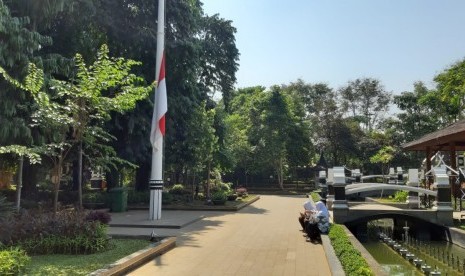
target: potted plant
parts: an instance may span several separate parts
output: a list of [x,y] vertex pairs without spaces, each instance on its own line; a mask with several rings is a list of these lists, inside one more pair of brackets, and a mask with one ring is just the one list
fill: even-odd
[[226,193],[222,192],[223,191],[219,191],[214,193],[213,193],[211,197],[212,202],[216,205],[224,205],[227,200],[227,196]]

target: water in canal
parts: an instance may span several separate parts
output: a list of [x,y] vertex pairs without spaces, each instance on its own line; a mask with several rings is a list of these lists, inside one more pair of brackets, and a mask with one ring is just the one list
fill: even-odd
[[[441,272],[441,275],[465,275],[464,271],[465,249],[445,241],[439,241],[417,242],[410,240],[409,244],[399,241],[397,242],[416,256],[421,259],[435,270]],[[424,275],[421,270],[417,268],[411,263],[405,259],[397,252],[388,245],[379,240],[369,239],[370,241],[362,243],[367,250],[389,275],[409,276]]]

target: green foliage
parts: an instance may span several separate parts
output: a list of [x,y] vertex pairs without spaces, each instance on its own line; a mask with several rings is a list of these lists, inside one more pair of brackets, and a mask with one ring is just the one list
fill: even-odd
[[217,192],[212,193],[211,198],[212,201],[226,201],[228,197],[227,193],[226,193],[223,191],[215,191]]
[[148,240],[126,239],[112,239],[108,248],[108,250],[88,255],[36,255],[31,257],[31,261],[26,268],[26,273],[22,274],[24,275],[88,275],[94,271],[111,264],[122,258],[127,256],[141,249],[146,248],[149,244]]
[[2,221],[7,221],[9,217],[10,218],[14,211],[15,210],[13,205],[12,203],[7,201],[7,198],[1,195],[0,196],[0,223],[2,223]]
[[90,211],[86,216],[85,220],[88,221],[98,221],[102,224],[108,225],[111,220],[111,216],[108,212],[104,211],[101,211],[97,210],[98,211]]
[[185,187],[184,189],[184,185],[180,184],[176,184],[172,186],[169,192],[172,194],[179,195],[185,194],[186,192]]
[[342,107],[344,111],[348,112],[353,118],[357,120],[363,125],[366,132],[371,132],[376,127],[380,120],[381,114],[388,110],[391,96],[390,92],[386,92],[380,81],[372,78],[361,78],[354,81],[349,81],[347,86],[340,89],[343,101]]
[[83,202],[90,203],[104,203],[108,202],[108,195],[106,192],[102,192],[99,191],[95,192],[88,192],[83,194]]
[[374,274],[363,257],[361,255],[359,251],[354,248],[346,234],[343,226],[336,224],[332,224],[328,235],[330,239],[336,255],[337,255],[342,265],[346,275],[354,276],[365,275],[370,276]]
[[232,184],[233,183],[226,183],[219,181],[213,181],[212,186],[211,184],[210,192],[213,193],[218,192],[222,192],[226,194],[231,194],[232,190],[231,188]]
[[441,108],[448,122],[451,123],[459,119],[463,119],[465,115],[465,104],[464,100],[465,94],[465,59],[457,62],[436,76],[435,76],[434,80],[437,84],[437,99],[439,100],[436,104],[435,108],[439,111]]
[[173,195],[171,193],[164,191],[162,193],[162,204],[171,204],[174,199]]
[[142,191],[128,190],[128,204],[132,204],[149,203],[150,201],[150,192],[148,191]]
[[378,163],[387,164],[393,159],[393,155],[395,154],[395,150],[393,147],[389,146],[385,146],[376,153],[378,154],[376,154],[370,158],[370,162],[374,163]]
[[82,253],[87,254],[97,252],[106,249],[109,243],[108,235],[106,234],[107,226],[95,220],[89,221],[87,212],[63,211],[55,214],[36,212],[25,212],[19,215],[13,220],[11,220],[7,223],[3,221],[0,225],[0,242],[9,245],[16,245],[20,246],[30,254],[78,254]]
[[32,164],[40,163],[41,161],[41,157],[39,154],[40,151],[36,148],[29,148],[24,146],[16,145],[11,145],[9,146],[0,146],[0,154],[11,153],[13,153],[19,156],[25,156],[30,160],[28,161]]
[[28,264],[30,260],[25,251],[19,248],[15,247],[0,249],[0,275],[23,275],[25,267]]
[[399,202],[406,202],[408,195],[408,191],[396,191],[395,195],[394,196],[394,201]]

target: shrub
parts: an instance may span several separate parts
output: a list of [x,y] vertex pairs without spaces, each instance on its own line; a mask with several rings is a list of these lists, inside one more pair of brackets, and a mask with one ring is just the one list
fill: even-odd
[[150,192],[148,191],[141,191],[129,190],[128,193],[128,203],[132,204],[143,203],[149,203],[150,201]]
[[247,189],[243,187],[240,187],[236,189],[236,192],[239,197],[243,197],[244,195],[247,196]]
[[227,193],[225,194],[230,194],[231,192],[231,183],[226,183],[218,181],[214,181],[212,184],[210,189],[211,193],[222,192]]
[[23,274],[24,268],[30,259],[26,254],[24,250],[17,248],[13,247],[8,249],[0,249],[0,275],[19,275]]
[[408,195],[408,191],[397,191],[394,196],[394,201],[401,202],[405,202],[407,199]]
[[173,195],[168,192],[164,191],[162,193],[162,204],[171,204],[173,200]]
[[103,224],[108,225],[111,220],[111,216],[108,212],[100,211],[90,211],[87,215],[85,219],[87,221],[98,221]]
[[212,200],[215,201],[226,201],[227,199],[227,195],[226,193],[221,191],[216,191],[218,192],[213,193],[211,197]]
[[20,246],[30,254],[65,254],[92,253],[100,251],[106,248],[109,242],[106,232],[106,226],[97,220],[91,221],[86,220],[88,212],[64,211],[55,214],[39,212],[25,212],[19,215],[8,223],[4,223],[0,224],[0,241],[8,245],[16,245]]
[[339,259],[347,276],[348,275],[356,276],[363,275],[370,276],[374,274],[363,257],[362,257],[360,252],[354,248],[346,234],[344,229],[340,224],[332,224],[328,235],[330,239],[335,252]]
[[181,184],[177,184],[173,185],[173,188],[172,186],[169,192],[172,194],[179,195],[185,194],[184,193],[186,192],[183,185]]
[[90,203],[106,203],[108,198],[108,196],[106,192],[102,192],[98,191],[100,192],[91,192],[83,194],[82,198],[83,202]]

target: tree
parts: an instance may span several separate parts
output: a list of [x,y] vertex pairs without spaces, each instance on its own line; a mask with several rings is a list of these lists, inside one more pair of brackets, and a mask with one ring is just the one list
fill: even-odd
[[441,106],[447,115],[447,121],[444,123],[452,123],[460,119],[464,119],[465,113],[465,59],[457,62],[441,73],[435,76],[434,80],[437,85],[437,95],[436,97],[439,101],[438,107]]
[[253,139],[256,140],[257,154],[263,164],[270,164],[277,177],[278,184],[281,189],[284,189],[283,184],[285,169],[285,165],[287,165],[287,159],[288,153],[287,148],[289,141],[289,129],[292,128],[292,114],[287,99],[283,94],[279,86],[272,86],[270,92],[263,98],[261,115],[260,116],[260,127],[252,130]]
[[[47,155],[52,159],[54,166],[54,210],[57,211],[58,194],[61,178],[61,171],[63,163],[69,152],[74,145],[81,145],[83,141],[91,148],[100,150],[92,157],[97,158],[101,165],[108,165],[113,161],[121,161],[116,158],[112,158],[112,149],[105,146],[106,142],[112,138],[103,127],[103,122],[110,120],[110,113],[115,111],[121,113],[134,108],[136,102],[146,97],[154,86],[139,86],[144,80],[130,72],[131,67],[140,63],[122,58],[109,58],[108,49],[104,44],[97,55],[97,60],[88,68],[78,53],[75,58],[77,71],[74,79],[67,81],[52,79],[49,86],[44,86],[44,78],[43,71],[37,68],[34,64],[30,64],[30,71],[23,84],[9,77],[4,70],[0,70],[3,75],[10,83],[27,91],[31,94],[39,108],[34,115],[34,120],[43,128],[48,130],[50,144],[47,147]],[[80,188],[80,203],[82,207],[82,196]],[[51,94],[46,93],[47,89],[51,89]]]
[[389,168],[390,163],[394,157],[395,153],[395,149],[393,147],[389,146],[385,146],[379,150],[376,154],[371,157],[370,158],[370,162],[375,163],[381,163],[382,167],[382,173],[384,177],[384,175],[386,171],[385,169]]
[[192,155],[192,162],[188,163],[195,174],[206,170],[207,183],[206,184],[207,189],[206,194],[208,200],[210,197],[210,175],[215,154],[218,150],[218,138],[215,133],[214,123],[215,113],[214,109],[206,110],[206,103],[204,102],[193,110],[193,115],[190,122],[190,130],[187,137],[189,142],[189,151]]
[[339,92],[342,98],[342,107],[345,112],[350,112],[352,117],[358,119],[364,127],[365,131],[369,132],[375,128],[384,115],[388,110],[391,94],[385,91],[379,80],[370,78],[364,78],[348,82],[348,85],[340,89]]
[[400,144],[412,141],[421,137],[422,136],[435,130],[439,124],[438,117],[433,110],[434,107],[429,104],[427,99],[428,95],[435,92],[430,90],[421,82],[414,82],[414,90],[411,92],[406,91],[394,97],[393,101],[401,112],[396,115],[398,121],[394,122],[394,126],[402,136],[402,140],[398,142]]
[[[29,62],[34,61],[38,63],[43,61],[35,56],[40,50],[41,47],[45,47],[51,43],[51,39],[27,28],[30,21],[28,17],[18,17],[11,14],[8,6],[4,4],[4,1],[0,0],[0,35],[1,39],[0,56],[0,66],[8,70],[14,78],[21,79],[25,77],[27,73],[27,66]],[[35,108],[31,97],[22,90],[12,86],[1,80],[0,85],[0,146],[10,145],[14,143],[26,147],[30,147],[34,144],[40,144],[42,139],[41,134],[30,127],[31,122],[30,118]],[[0,170],[7,168],[16,163],[19,155],[13,155],[3,155],[0,161]],[[36,187],[35,183],[28,188]],[[28,171],[28,175],[33,174]]]

